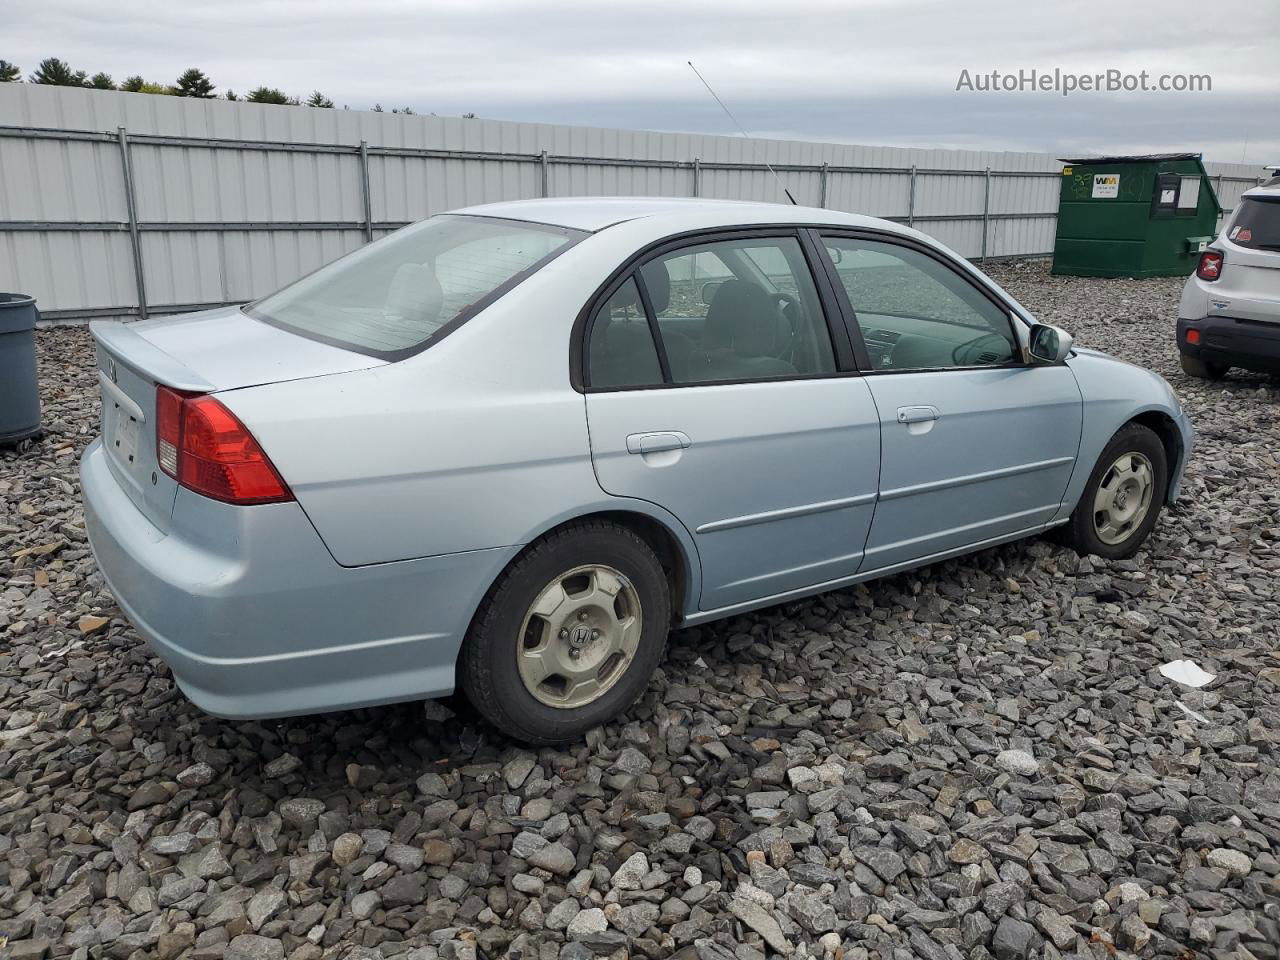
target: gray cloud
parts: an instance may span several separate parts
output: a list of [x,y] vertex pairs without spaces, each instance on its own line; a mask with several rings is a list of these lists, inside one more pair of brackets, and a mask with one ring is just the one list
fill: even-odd
[[[198,7],[170,1],[110,5],[74,0],[8,0],[0,55],[31,71],[43,56],[58,55],[80,69],[169,81],[188,66],[201,66],[222,89],[270,85],[304,96],[316,88],[351,108],[410,106],[418,111],[564,123],[719,133],[734,132],[685,64],[693,58],[753,134],[875,144],[1060,151],[1195,149],[1224,162],[1280,163],[1280,104],[1274,67],[1280,5],[1239,0],[1168,0],[1086,5],[1035,4],[1022,0],[794,0],[790,3],[719,0],[648,0],[644,3],[492,0],[421,3],[399,0],[346,4],[291,0],[227,0]],[[955,91],[959,73],[1031,68],[1092,73],[1107,70],[1210,74],[1213,92],[1177,94],[1023,93],[980,94]]]

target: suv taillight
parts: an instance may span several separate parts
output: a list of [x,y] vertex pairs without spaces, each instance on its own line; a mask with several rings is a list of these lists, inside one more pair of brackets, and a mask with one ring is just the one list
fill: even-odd
[[1201,254],[1195,274],[1201,279],[1207,281],[1216,281],[1221,275],[1223,264],[1223,253],[1212,250],[1206,250]]
[[157,459],[162,470],[181,485],[204,496],[238,505],[264,504],[291,501],[294,497],[254,438],[234,414],[211,395],[183,393],[164,386],[158,386],[156,396]]

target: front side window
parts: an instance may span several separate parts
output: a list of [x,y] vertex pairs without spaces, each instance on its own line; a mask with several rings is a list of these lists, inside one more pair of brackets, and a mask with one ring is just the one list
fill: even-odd
[[1014,362],[1020,353],[1009,315],[958,274],[930,256],[901,245],[854,238],[827,237],[823,240],[854,312],[874,370],[891,371],[1005,365]]
[[244,309],[250,316],[316,339],[377,356],[397,356],[427,343],[440,329],[470,309],[500,294],[573,242],[574,232],[529,223],[443,215],[411,225],[352,253]]
[[639,271],[655,315],[673,383],[736,381],[830,374],[836,370],[831,342],[818,294],[798,240],[794,237],[747,238],[694,245],[662,254],[644,264]]

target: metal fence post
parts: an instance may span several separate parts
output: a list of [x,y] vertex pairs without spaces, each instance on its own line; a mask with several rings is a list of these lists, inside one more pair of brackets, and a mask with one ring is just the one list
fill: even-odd
[[540,155],[541,177],[541,196],[545,198],[550,196],[549,185],[549,171],[548,154],[546,150],[542,150]]
[[828,162],[823,161],[820,173],[819,207],[825,208],[827,205],[827,197],[829,166]]
[[908,226],[913,226],[915,213],[917,188],[917,168],[914,164],[910,167],[909,180],[909,188],[908,211],[907,218]]
[[981,261],[985,263],[988,252],[988,246],[990,215],[991,183],[991,169],[989,165],[985,170],[982,232]]
[[127,130],[121,125],[118,129],[118,140],[121,156],[130,237],[134,267],[139,315],[142,319],[148,318],[148,308],[145,287],[143,260],[138,225],[136,197]]
[[696,198],[700,196],[701,186],[701,167],[699,158],[694,158],[692,170],[693,174],[692,197]]
[[359,147],[359,153],[361,176],[364,229],[365,242],[371,242],[373,238],[373,230],[371,200],[371,186],[370,182],[368,148],[367,141],[361,140]]

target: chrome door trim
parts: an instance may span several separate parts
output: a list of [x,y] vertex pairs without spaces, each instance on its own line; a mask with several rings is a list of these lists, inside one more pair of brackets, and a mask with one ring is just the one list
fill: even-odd
[[808,504],[708,522],[697,527],[695,533],[702,534],[731,529],[812,514],[831,511],[872,502],[877,499],[877,494],[872,493]]
[[1049,469],[1058,466],[1074,462],[1075,457],[1060,457],[951,478],[881,491],[878,500],[883,501],[939,490]]

